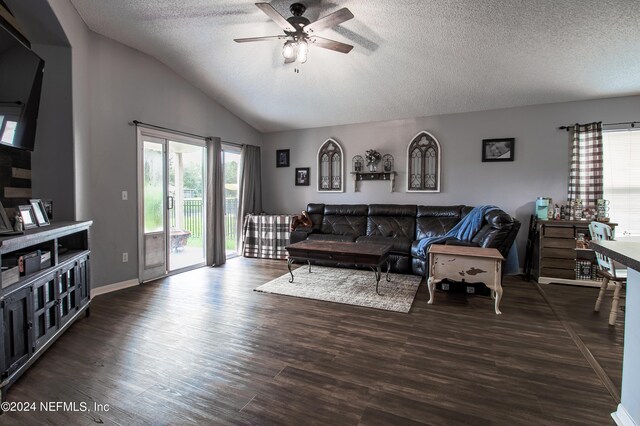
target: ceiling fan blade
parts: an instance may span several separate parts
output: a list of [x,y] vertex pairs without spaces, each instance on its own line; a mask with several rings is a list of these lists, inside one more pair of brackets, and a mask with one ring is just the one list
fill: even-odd
[[246,38],[242,38],[234,39],[235,42],[240,43],[250,42],[263,41],[268,41],[278,39],[285,39],[288,37],[285,35],[279,35],[275,36],[255,37]]
[[281,15],[268,3],[264,2],[259,2],[254,4],[286,32],[296,32],[295,28]]
[[296,58],[294,57],[290,58],[285,58],[284,63],[285,64],[287,64],[292,63],[296,61]]
[[316,21],[304,27],[304,31],[308,34],[319,32],[325,29],[333,27],[355,17],[347,8],[343,8]]
[[314,46],[316,46],[330,50],[336,51],[342,53],[349,53],[353,48],[353,46],[347,44],[332,40],[316,36],[310,37],[310,40]]

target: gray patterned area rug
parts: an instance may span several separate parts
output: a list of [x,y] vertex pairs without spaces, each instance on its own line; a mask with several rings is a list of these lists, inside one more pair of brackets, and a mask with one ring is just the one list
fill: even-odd
[[398,312],[408,313],[415,297],[421,278],[420,276],[399,274],[390,274],[391,281],[387,282],[383,272],[379,286],[380,296],[375,291],[375,277],[372,271],[316,266],[312,266],[312,273],[308,272],[308,266],[303,266],[294,270],[294,282],[289,284],[290,274],[288,273],[256,288],[254,291],[292,296],[366,307]]

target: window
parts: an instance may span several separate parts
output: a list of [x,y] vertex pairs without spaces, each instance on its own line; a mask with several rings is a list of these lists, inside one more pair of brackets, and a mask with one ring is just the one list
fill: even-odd
[[342,149],[338,143],[332,139],[328,139],[320,148],[318,152],[318,191],[327,192],[343,192],[343,159],[344,157]]
[[438,142],[432,135],[425,131],[417,134],[410,143],[407,150],[407,192],[440,192],[440,146]]
[[604,199],[609,200],[609,216],[612,222],[617,223],[616,232],[617,237],[632,235],[640,235],[640,181],[640,137],[640,130],[620,130],[603,132],[603,181]]

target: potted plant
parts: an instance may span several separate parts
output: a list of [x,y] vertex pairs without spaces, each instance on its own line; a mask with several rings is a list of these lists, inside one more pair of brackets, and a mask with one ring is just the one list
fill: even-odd
[[366,161],[370,172],[375,172],[376,170],[377,163],[379,162],[381,158],[381,154],[375,150],[367,150],[365,156]]

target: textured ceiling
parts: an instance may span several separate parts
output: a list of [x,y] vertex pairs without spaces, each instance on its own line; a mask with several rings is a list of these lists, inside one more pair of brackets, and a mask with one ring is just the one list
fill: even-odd
[[[342,7],[349,7],[355,18],[318,35],[355,45],[353,51],[346,55],[311,46],[307,63],[295,74],[293,64],[284,65],[281,53],[282,41],[236,44],[234,38],[282,34],[281,30],[249,0],[71,0],[84,20],[92,30],[157,58],[257,129],[265,132],[500,108],[640,93],[640,0],[416,0],[410,1],[392,0],[302,1],[309,7],[304,16],[313,21]],[[285,17],[291,16],[287,8],[293,1],[274,0],[270,3]]]

